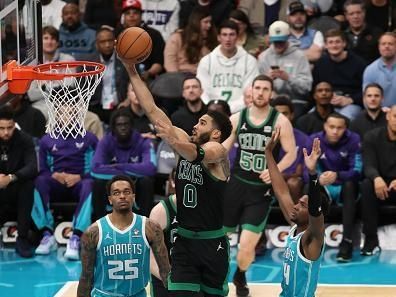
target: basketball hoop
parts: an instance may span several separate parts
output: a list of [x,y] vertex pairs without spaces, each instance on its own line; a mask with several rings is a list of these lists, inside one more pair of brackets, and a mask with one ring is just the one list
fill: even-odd
[[85,136],[86,132],[84,122],[90,99],[101,80],[104,72],[105,66],[99,63],[82,61],[61,62],[44,64],[35,66],[18,66],[15,61],[10,61],[6,66],[8,86],[10,92],[14,94],[25,94],[29,88],[32,81],[36,80],[43,95],[48,108],[49,118],[46,129],[50,136],[57,139],[60,135],[64,140],[70,136],[76,138],[78,135]]

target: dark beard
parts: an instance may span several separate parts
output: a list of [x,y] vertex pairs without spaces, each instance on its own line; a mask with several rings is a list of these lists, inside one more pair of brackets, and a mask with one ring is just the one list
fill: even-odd
[[201,136],[197,139],[196,144],[201,145],[205,143],[209,142],[210,138],[210,132],[206,132],[206,133],[199,135]]

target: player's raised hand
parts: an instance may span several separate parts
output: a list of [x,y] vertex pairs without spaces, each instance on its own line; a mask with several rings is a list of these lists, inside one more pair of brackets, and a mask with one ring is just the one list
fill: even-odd
[[176,142],[177,138],[177,136],[174,132],[173,126],[170,125],[159,120],[155,122],[155,128],[157,132],[157,134],[156,135],[165,141],[170,145],[172,145]]
[[320,142],[319,138],[315,138],[313,141],[312,150],[310,155],[308,155],[307,150],[306,148],[303,148],[304,160],[304,162],[310,174],[315,174],[316,172],[316,167],[317,161],[319,158],[321,154]]
[[272,152],[275,147],[277,144],[279,140],[280,134],[280,127],[277,126],[273,132],[271,138],[267,141],[266,142],[265,150],[268,152]]

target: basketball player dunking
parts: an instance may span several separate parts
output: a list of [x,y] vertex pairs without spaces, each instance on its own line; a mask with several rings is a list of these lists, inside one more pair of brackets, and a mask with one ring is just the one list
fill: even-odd
[[227,280],[229,263],[229,247],[228,240],[223,231],[223,192],[229,176],[229,163],[227,151],[221,144],[230,135],[232,128],[229,118],[218,112],[209,112],[201,117],[193,129],[191,138],[182,130],[173,126],[169,118],[155,104],[152,96],[148,89],[137,73],[134,65],[123,62],[129,73],[134,91],[144,112],[155,126],[158,136],[165,140],[180,156],[176,171],[175,182],[176,187],[178,232],[171,254],[172,265],[168,283],[168,290],[171,291],[171,296],[194,296],[197,292],[202,291],[204,296],[226,296],[228,292]]
[[291,197],[288,187],[275,162],[272,151],[279,137],[280,132],[278,127],[267,144],[265,152],[268,168],[274,192],[285,218],[292,226],[288,237],[284,254],[282,287],[282,291],[279,297],[314,297],[318,280],[320,264],[323,255],[324,245],[324,216],[327,212],[329,207],[329,199],[321,189],[316,172],[316,164],[321,154],[320,143],[318,138],[314,139],[312,147],[312,153],[308,155],[306,149],[303,149],[305,166],[307,167],[309,174],[309,193],[300,198],[298,203],[295,205]]
[[115,176],[107,183],[107,189],[109,201],[113,208],[112,213],[102,218],[91,225],[82,237],[82,249],[81,253],[82,271],[77,292],[77,297],[98,297],[123,296],[146,297],[145,288],[150,278],[149,268],[150,264],[150,247],[151,247],[159,268],[159,273],[165,286],[170,267],[167,250],[163,238],[163,232],[159,225],[144,217],[133,213],[132,208],[135,198],[134,185],[132,180],[126,176]]

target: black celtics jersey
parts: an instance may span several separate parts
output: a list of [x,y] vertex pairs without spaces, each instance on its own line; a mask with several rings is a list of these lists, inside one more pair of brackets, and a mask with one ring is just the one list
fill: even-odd
[[223,223],[223,199],[226,182],[218,179],[212,175],[206,167],[201,163],[193,163],[180,157],[177,168],[175,179],[177,202],[177,219],[179,227],[196,232],[217,230],[222,229]]
[[266,169],[267,167],[265,156],[265,146],[267,138],[270,138],[274,129],[274,125],[279,114],[274,108],[270,107],[267,118],[259,125],[255,125],[249,121],[249,109],[246,108],[241,111],[237,132],[237,140],[239,145],[233,170],[233,176],[245,183],[256,185],[265,185],[259,177],[262,171]]
[[174,241],[176,232],[177,232],[178,223],[176,217],[176,206],[174,203],[173,196],[175,195],[170,195],[169,197],[163,200],[161,200],[161,202],[165,209],[167,217],[167,226],[165,230],[164,231],[164,238],[165,244],[169,252],[173,246]]

